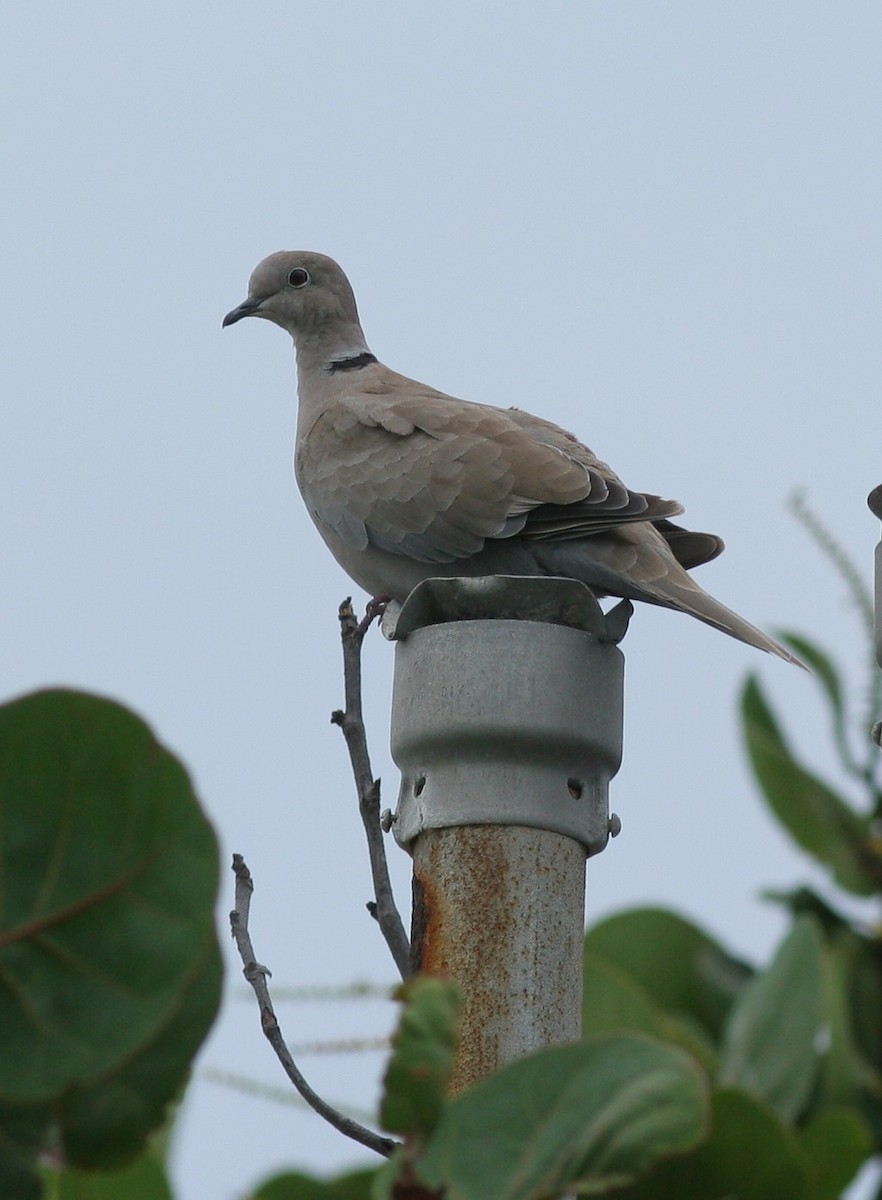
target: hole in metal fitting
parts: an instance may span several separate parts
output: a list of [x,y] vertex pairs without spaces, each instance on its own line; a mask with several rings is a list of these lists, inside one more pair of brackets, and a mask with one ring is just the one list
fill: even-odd
[[420,796],[426,784],[426,778],[424,775],[420,775],[414,783],[413,790],[414,797]]
[[574,778],[569,778],[567,781],[567,786],[570,793],[577,800],[582,798],[583,790],[583,786],[582,782]]

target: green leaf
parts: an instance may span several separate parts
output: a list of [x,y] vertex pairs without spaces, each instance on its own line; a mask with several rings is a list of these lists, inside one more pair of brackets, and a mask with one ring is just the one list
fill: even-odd
[[882,976],[882,963],[877,942],[846,928],[834,936],[828,936],[823,959],[824,969],[825,1006],[829,1031],[829,1045],[822,1062],[822,1070],[814,1100],[815,1111],[840,1106],[859,1109],[873,1131],[877,1145],[882,1145]]
[[[57,1174],[53,1180],[55,1190],[50,1193],[56,1200],[172,1200],[172,1191],[164,1166],[154,1154],[147,1153],[122,1170],[109,1172],[65,1170]],[[47,1172],[47,1178],[53,1173]]]
[[790,890],[765,889],[760,893],[762,898],[787,908],[793,917],[808,915],[814,917],[826,936],[831,936],[845,929],[850,929],[850,924],[844,916],[833,908],[812,889],[806,886],[800,886]]
[[582,1029],[584,1039],[606,1033],[630,1031],[663,1037],[663,1014],[646,993],[625,971],[601,957],[586,952],[583,959],[583,986]]
[[853,932],[838,941],[840,954],[847,956],[848,966],[846,993],[849,999],[853,1036],[866,1064],[872,1064],[877,1071],[882,1070],[882,945],[878,938],[867,938]]
[[733,1009],[723,1038],[720,1084],[738,1086],[771,1106],[787,1123],[795,1120],[806,1107],[819,1070],[819,1043],[824,1021],[824,1008],[822,990],[821,940],[812,918],[800,918],[778,951],[769,968],[750,982]]
[[793,914],[811,914],[824,935],[824,948],[822,956],[826,1048],[821,1056],[818,1076],[811,1111],[815,1113],[832,1106],[858,1106],[874,1132],[877,1145],[882,1146],[882,965],[879,942],[855,931],[849,923],[807,888],[788,893],[772,894],[772,898],[785,903]]
[[186,1080],[189,1066],[214,1019],[223,970],[219,948],[211,930],[165,1024],[157,1028],[154,1037],[129,1059],[120,1062],[90,1085],[70,1088],[56,1109],[62,1124],[65,1151],[71,1160],[81,1165],[112,1167],[124,1162],[140,1150],[145,1133],[157,1128],[164,1119],[168,1105]]
[[11,1105],[51,1103],[68,1154],[77,1166],[117,1165],[138,1150],[186,1078],[190,1060],[214,1019],[220,996],[220,960],[213,920],[218,871],[216,838],[199,807],[184,769],[134,714],[109,700],[59,689],[30,695],[0,707],[0,1026],[0,1095]]
[[443,1107],[446,1088],[452,1071],[457,1038],[457,1023],[460,1004],[458,987],[451,982],[425,975],[418,975],[407,981],[396,993],[405,1005],[393,1040],[393,1051],[384,1080],[384,1094],[381,1102],[380,1121],[385,1130],[398,1133],[427,1133],[436,1125]]
[[370,1200],[406,1200],[406,1188],[403,1181],[411,1182],[413,1178],[412,1160],[417,1150],[413,1145],[399,1145],[390,1157],[376,1170],[370,1194]]
[[598,1038],[588,1042],[547,1049],[512,1063],[449,1102],[422,1158],[414,1164],[418,1180],[428,1188],[444,1189],[450,1200],[538,1200],[570,1187],[595,1194],[639,1175],[661,1156],[684,1152],[704,1135],[707,1117],[706,1079],[691,1059],[679,1049],[636,1036]]
[[585,953],[583,960],[582,1036],[586,1039],[602,1034],[633,1032],[644,1033],[676,1044],[694,1056],[707,1071],[715,1073],[717,1065],[715,1050],[705,1030],[688,1016],[684,1019],[666,1014],[636,981],[622,969],[596,955]]
[[0,1098],[0,1197],[13,1197],[17,1200],[38,1200],[44,1192],[37,1167],[37,1156],[46,1141],[52,1118],[51,1107],[47,1104],[18,1105],[5,1103]]
[[833,661],[819,646],[795,633],[787,631],[778,631],[779,638],[811,668],[814,678],[822,688],[830,709],[834,742],[845,770],[854,770],[854,764],[847,741],[844,690],[838,670]]
[[[824,1014],[827,1045],[822,1056],[813,1104],[813,1113],[823,1108],[850,1107],[858,1102],[862,1070],[854,1038],[849,997],[851,968],[847,937],[827,938],[823,947],[821,960]],[[878,1022],[880,1010],[875,1013]]]
[[249,1196],[247,1200],[370,1200],[372,1184],[377,1172],[372,1169],[355,1171],[331,1180],[318,1179],[298,1172],[285,1172],[265,1181]]
[[865,1123],[857,1113],[850,1109],[829,1109],[814,1120],[804,1129],[798,1132],[799,1147],[809,1179],[811,1200],[836,1200],[851,1181],[861,1166],[873,1151],[873,1140]]
[[704,931],[679,915],[662,909],[646,908],[630,910],[610,917],[589,930],[585,939],[585,954],[604,959],[624,972],[660,1007],[670,1014],[688,1018],[707,1032],[716,1041],[721,1033],[729,1008],[751,974],[750,968],[729,955]]
[[756,678],[750,677],[742,694],[741,707],[744,736],[753,771],[768,803],[778,819],[802,848],[830,868],[839,886],[858,895],[872,895],[879,886],[878,858],[872,852],[871,826],[868,818],[858,814],[839,796],[795,760],[788,747]]
[[803,1158],[792,1137],[773,1113],[746,1094],[735,1089],[720,1089],[712,1097],[712,1125],[710,1136],[688,1156],[662,1162],[645,1179],[615,1194],[615,1200],[716,1200],[723,1197],[741,1200],[814,1200]]

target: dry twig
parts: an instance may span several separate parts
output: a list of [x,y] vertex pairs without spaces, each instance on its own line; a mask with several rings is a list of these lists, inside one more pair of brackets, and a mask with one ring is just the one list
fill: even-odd
[[297,1067],[283,1037],[273,1007],[267,982],[270,971],[256,961],[248,927],[249,913],[253,884],[250,872],[241,855],[234,853],[232,866],[236,878],[235,895],[235,907],[230,916],[231,930],[243,964],[243,974],[255,992],[260,1008],[262,1029],[288,1076],[303,1099],[321,1116],[340,1132],[385,1157],[389,1157],[398,1143],[379,1134],[337,1111],[314,1092]]
[[345,710],[332,712],[331,721],[341,727],[346,741],[359,798],[359,808],[367,838],[376,903],[369,905],[369,911],[375,916],[402,978],[406,978],[411,972],[410,944],[394,900],[380,821],[380,781],[373,778],[369,756],[361,703],[361,648],[364,636],[372,621],[379,613],[381,606],[375,603],[369,606],[364,620],[359,624],[352,607],[350,598],[340,605],[338,615],[340,619],[344,666]]

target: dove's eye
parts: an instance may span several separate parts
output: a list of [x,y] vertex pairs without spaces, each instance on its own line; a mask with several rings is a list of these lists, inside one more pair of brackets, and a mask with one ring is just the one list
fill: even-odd
[[299,267],[293,269],[288,276],[288,283],[295,288],[303,288],[310,280],[310,275],[306,269]]

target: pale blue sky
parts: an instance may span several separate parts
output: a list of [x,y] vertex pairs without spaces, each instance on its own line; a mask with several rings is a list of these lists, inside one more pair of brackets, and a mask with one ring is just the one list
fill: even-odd
[[[706,588],[759,624],[804,630],[856,671],[863,648],[845,594],[784,506],[797,484],[868,572],[878,526],[864,506],[867,491],[882,480],[879,427],[882,152],[882,9],[875,3],[447,3],[268,3],[93,3],[6,4],[0,14],[0,90],[6,115],[0,207],[3,247],[0,486],[4,615],[0,636],[4,696],[52,682],[91,688],[130,702],[187,761],[224,848],[244,852],[257,880],[252,933],[279,983],[392,979],[392,968],[363,908],[370,884],[341,736],[327,718],[341,700],[335,606],[351,589],[309,523],[289,471],[295,402],[291,347],[278,329],[253,321],[221,333],[221,316],[244,297],[250,269],[271,250],[306,247],[334,255],[352,277],[371,348],[393,367],[465,398],[531,409],[576,431],[634,487],[681,499],[691,525],[723,535],[728,552],[700,573]],[[674,613],[640,609],[627,638],[625,764],[611,791],[624,833],[589,869],[588,918],[628,905],[661,902],[694,915],[741,954],[766,957],[784,926],[756,891],[817,878],[766,818],[743,766],[734,717],[736,688],[756,668],[823,768],[829,766],[810,678]],[[195,1083],[183,1118],[174,1169],[182,1200],[235,1196],[275,1166],[336,1169],[364,1158],[317,1119]],[[202,1062],[282,1084],[250,1005],[231,1002]],[[374,637],[367,653],[367,705],[375,763],[392,802],[396,777],[386,749],[392,649]],[[291,1040],[383,1031],[392,1015],[380,1006],[282,1011]],[[371,1103],[382,1057],[303,1062],[315,1084],[335,1098]],[[409,864],[399,852],[395,870],[406,902]]]

